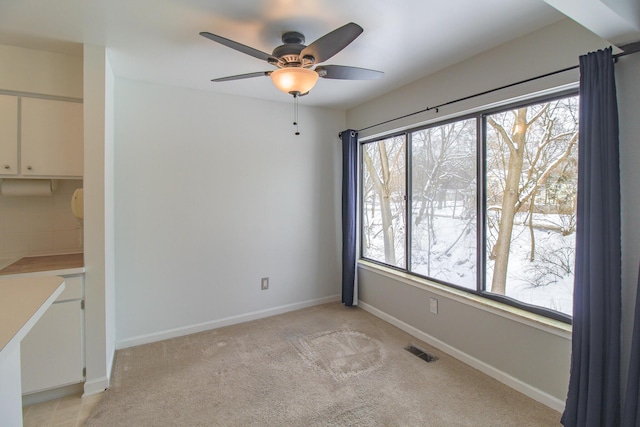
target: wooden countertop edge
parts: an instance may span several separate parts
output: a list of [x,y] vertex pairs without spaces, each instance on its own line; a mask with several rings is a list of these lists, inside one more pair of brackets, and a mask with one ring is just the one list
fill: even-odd
[[43,272],[58,275],[60,271],[80,269],[84,269],[84,253],[73,253],[71,254],[43,255],[41,256],[30,256],[19,258],[0,269],[0,278],[7,277],[15,277],[24,274],[39,273]]
[[38,271],[30,272],[19,273],[15,273],[0,275],[0,280],[13,278],[28,277],[56,276],[67,276],[81,274],[85,273],[85,267],[77,267],[79,268],[74,268],[55,270]]

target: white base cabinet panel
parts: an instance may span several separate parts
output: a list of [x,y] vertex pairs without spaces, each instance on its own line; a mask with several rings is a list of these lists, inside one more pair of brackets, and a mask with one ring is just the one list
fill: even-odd
[[66,288],[44,314],[22,341],[21,346],[21,368],[22,390],[23,395],[52,389],[84,382],[84,311],[82,307],[83,291],[83,275],[65,277]]
[[84,381],[83,370],[84,366],[81,300],[54,303],[43,316],[25,338],[22,342],[21,353],[22,393],[26,394],[80,382]]

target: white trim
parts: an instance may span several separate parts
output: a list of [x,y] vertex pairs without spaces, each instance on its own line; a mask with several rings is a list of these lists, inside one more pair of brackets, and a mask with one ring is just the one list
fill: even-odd
[[192,334],[209,330],[241,323],[285,313],[322,304],[340,301],[340,295],[325,297],[281,306],[252,312],[210,321],[143,335],[141,335],[116,342],[116,349],[122,349],[164,340]]
[[115,355],[115,344],[112,348],[111,346],[111,350],[107,355],[108,360],[107,363],[107,375],[106,373],[107,378],[111,378],[111,374],[112,372]]
[[463,362],[512,388],[541,403],[551,408],[560,412],[564,412],[565,402],[514,377],[476,358],[471,356],[444,342],[364,302],[360,301],[359,307],[379,318],[397,327],[407,333],[439,349],[453,357]]
[[358,260],[359,267],[397,281],[435,294],[455,301],[534,328],[570,340],[572,336],[572,325],[543,316],[496,301],[482,297],[448,286],[417,277],[405,272],[398,271],[373,263],[363,260]]
[[28,394],[24,394],[22,397],[22,407],[43,402],[68,396],[75,395],[83,391],[83,382],[69,385],[43,391],[36,392]]
[[84,385],[84,392],[82,397],[85,397],[101,393],[108,388],[109,384],[109,379],[105,376],[90,381],[86,381]]

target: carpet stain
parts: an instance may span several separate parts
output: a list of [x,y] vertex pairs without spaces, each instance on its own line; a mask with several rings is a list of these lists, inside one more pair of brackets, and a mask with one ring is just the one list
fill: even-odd
[[366,374],[382,366],[385,359],[384,349],[380,342],[361,332],[344,330],[330,331],[299,338],[295,344],[295,346],[304,360],[312,367],[331,376],[336,382]]

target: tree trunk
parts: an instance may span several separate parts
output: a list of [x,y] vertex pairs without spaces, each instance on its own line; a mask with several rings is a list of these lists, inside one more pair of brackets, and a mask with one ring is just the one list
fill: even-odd
[[519,195],[519,185],[523,167],[524,147],[526,140],[527,123],[526,118],[527,108],[517,110],[514,129],[510,138],[505,131],[502,136],[509,149],[509,155],[505,191],[503,196],[498,237],[495,247],[495,262],[491,288],[491,292],[499,294],[505,294],[508,265],[513,227]]
[[530,249],[530,262],[535,261],[535,233],[533,225],[533,220],[535,205],[534,206],[535,199],[535,195],[530,199],[529,216],[529,224],[530,240],[531,244]]
[[390,203],[390,198],[388,192],[380,192],[380,197],[383,229],[384,244],[385,262],[392,265],[396,265],[395,247],[394,236],[393,220]]
[[[454,198],[453,207],[452,218],[455,218],[456,208],[457,208],[458,194],[458,189],[455,189],[454,192]],[[462,219],[462,214],[461,217]]]
[[378,150],[380,154],[382,178],[379,176],[367,151],[363,150],[363,156],[371,177],[373,181],[375,190],[379,197],[382,221],[385,262],[392,265],[396,265],[393,222],[393,218],[391,210],[391,206],[389,182],[390,176],[388,158],[384,144],[378,144]]

